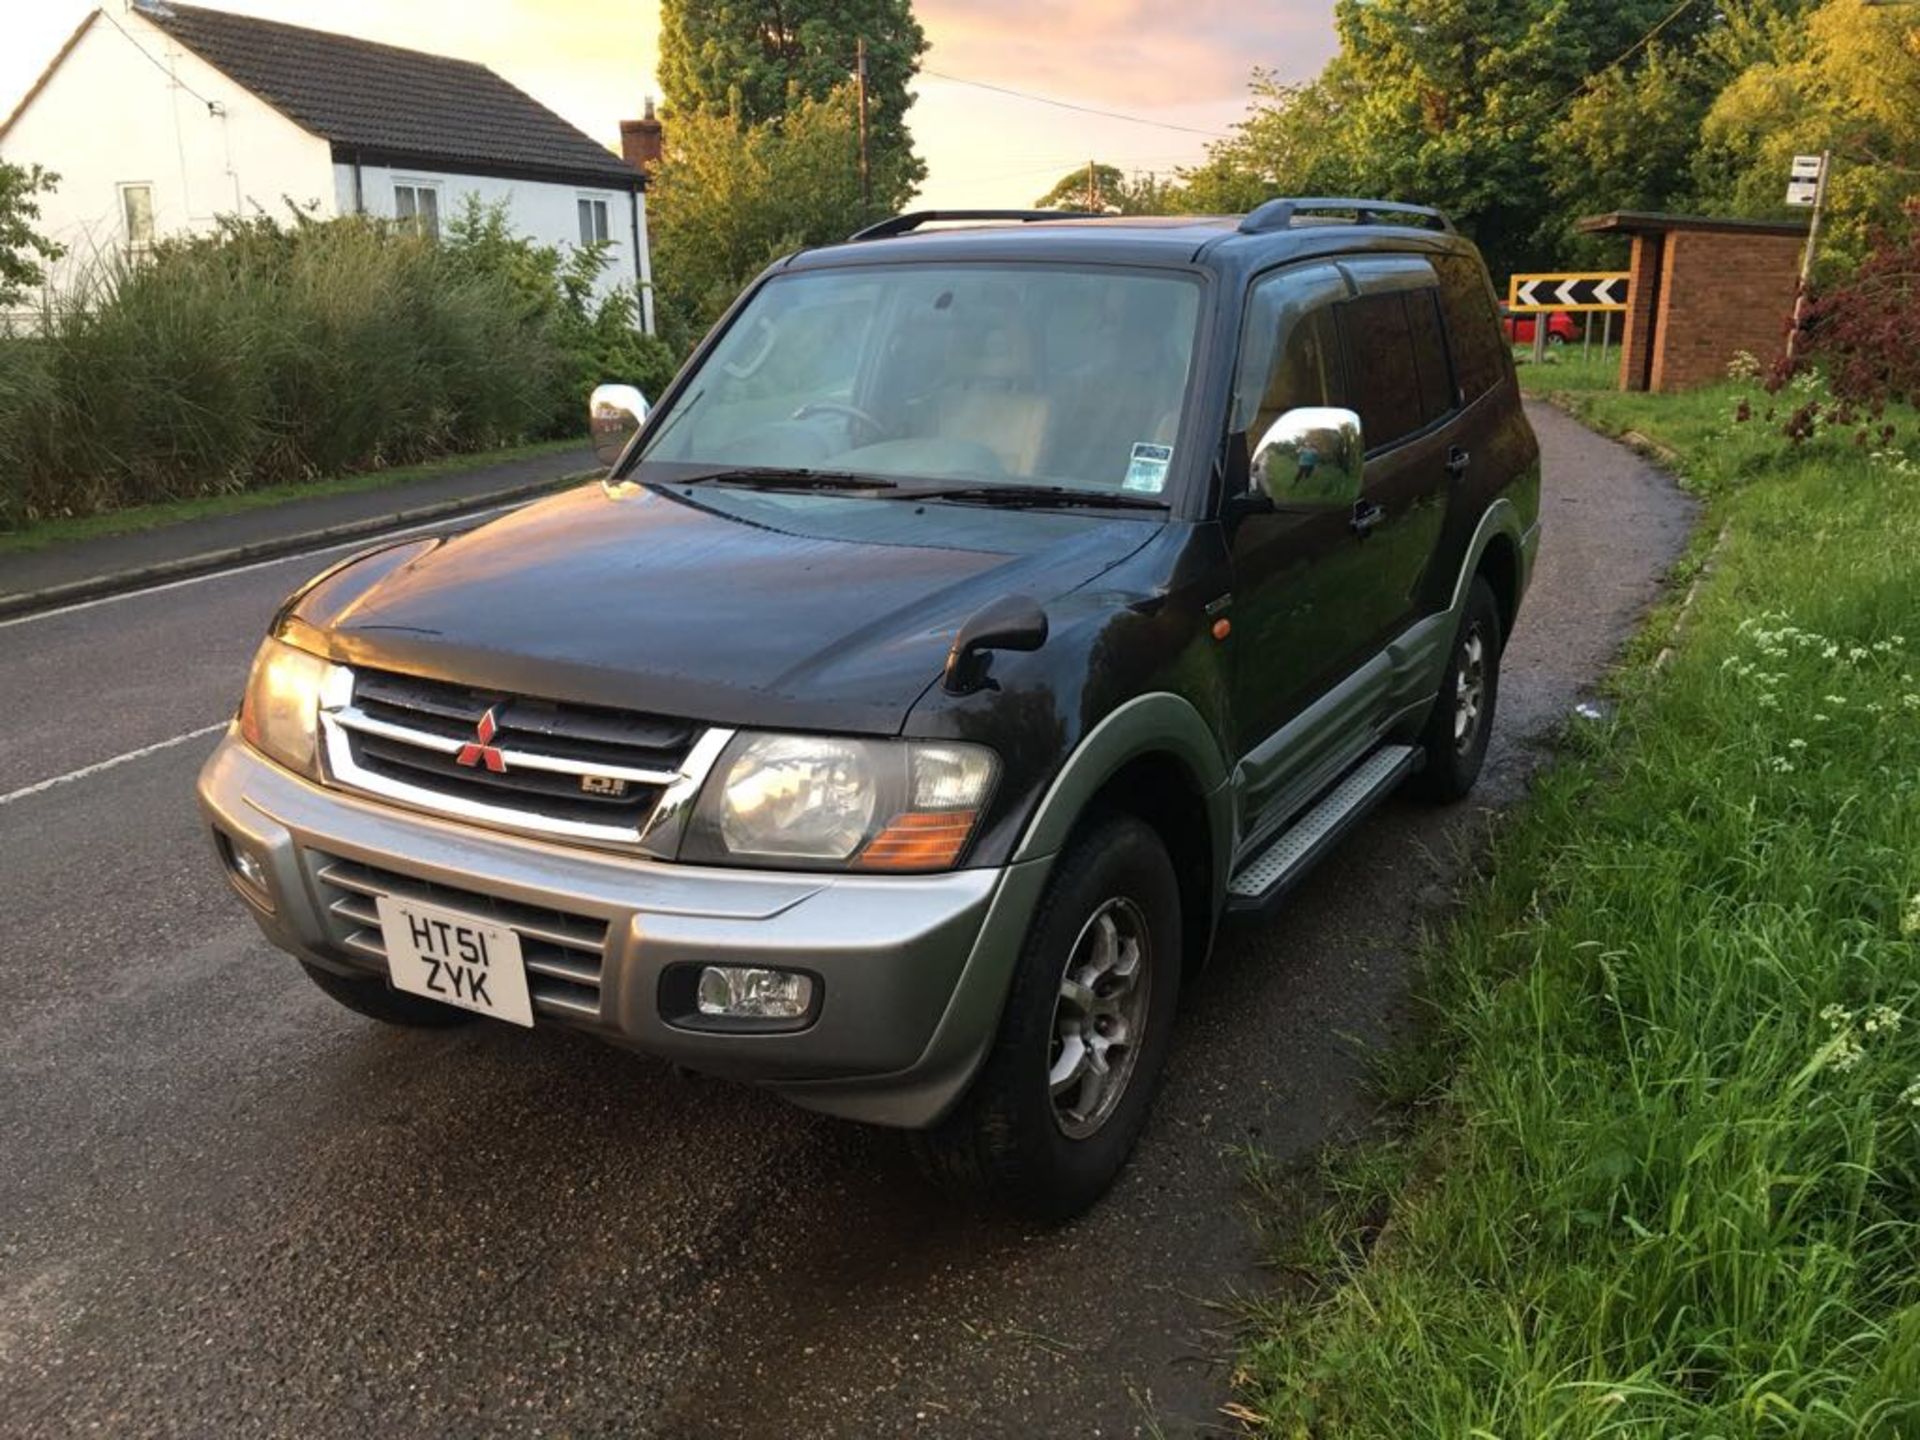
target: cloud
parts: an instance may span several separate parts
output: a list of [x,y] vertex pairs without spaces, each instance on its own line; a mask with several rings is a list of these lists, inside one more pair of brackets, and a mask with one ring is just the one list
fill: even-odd
[[1332,0],[919,0],[915,8],[933,46],[924,62],[928,69],[1120,108],[1198,104],[1243,96],[1250,73],[1255,66],[1274,68],[1286,78],[1308,78],[1333,54]]

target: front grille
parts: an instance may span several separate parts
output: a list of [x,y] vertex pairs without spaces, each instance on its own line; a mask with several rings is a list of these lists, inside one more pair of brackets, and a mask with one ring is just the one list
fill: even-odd
[[[664,790],[678,776],[697,737],[697,727],[685,721],[517,695],[385,672],[361,670],[354,675],[351,704],[329,713],[346,751],[335,778],[415,803],[451,802],[437,807],[481,819],[530,820],[535,828],[584,827],[582,838],[636,840]],[[480,740],[486,726],[485,742],[496,754],[461,764],[462,750]]]
[[609,926],[605,920],[541,906],[535,906],[433,882],[368,864],[317,854],[315,874],[323,889],[322,897],[337,944],[384,970],[387,961],[374,896],[385,895],[463,912],[514,930],[519,937],[534,1009],[552,1018],[577,1021],[599,1019],[601,976]]

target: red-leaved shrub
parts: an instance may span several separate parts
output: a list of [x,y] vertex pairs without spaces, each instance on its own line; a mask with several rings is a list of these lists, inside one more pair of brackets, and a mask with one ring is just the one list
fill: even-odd
[[1920,259],[1920,197],[1907,204],[1905,234],[1880,233],[1873,248],[1852,277],[1821,292],[1807,316],[1810,354],[1822,364],[1833,395],[1869,406],[1875,416],[1887,401],[1920,402]]

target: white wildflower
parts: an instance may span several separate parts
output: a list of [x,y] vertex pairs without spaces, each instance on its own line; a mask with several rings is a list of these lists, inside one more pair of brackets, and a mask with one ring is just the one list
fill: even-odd
[[1880,1034],[1891,1036],[1899,1033],[1903,1019],[1902,1013],[1884,1004],[1876,1004],[1868,1014],[1862,1025],[1863,1031],[1869,1035]]
[[1920,1078],[1919,1076],[1901,1092],[1899,1099],[1900,1103],[1909,1107],[1920,1108]]

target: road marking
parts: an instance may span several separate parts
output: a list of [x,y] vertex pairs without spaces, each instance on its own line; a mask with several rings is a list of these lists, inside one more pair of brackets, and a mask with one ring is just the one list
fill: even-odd
[[210,725],[112,757],[13,791],[0,796],[0,807],[63,785],[90,777],[138,759],[208,736],[225,729],[231,721],[223,719]]
[[0,621],[0,629],[80,612],[99,606],[226,578],[345,550],[368,549],[385,540],[398,539],[464,522],[483,520],[518,508],[523,502],[434,521],[403,529],[368,535],[340,543],[170,581]]

